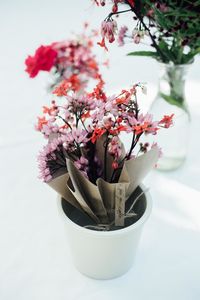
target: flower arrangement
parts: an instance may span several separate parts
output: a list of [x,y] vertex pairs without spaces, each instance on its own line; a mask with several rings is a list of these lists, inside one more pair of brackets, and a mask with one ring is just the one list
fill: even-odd
[[[99,65],[93,52],[93,40],[98,34],[94,29],[90,35],[85,32],[80,35],[74,36],[76,38],[58,42],[54,42],[49,45],[41,45],[35,52],[33,56],[28,56],[25,61],[26,67],[26,71],[29,75],[32,78],[36,77],[40,71],[44,71],[48,72],[52,75],[53,79],[52,85],[50,87],[51,90],[55,88],[58,84],[62,82],[62,85],[65,89],[65,91],[72,90],[77,92],[87,87],[90,78],[98,82],[103,82],[102,78],[99,71]],[[86,22],[85,29],[87,29],[88,25]]]
[[[117,39],[119,46],[124,46],[126,42],[134,44],[141,44],[149,46],[151,49],[147,51],[134,51],[128,54],[131,56],[146,56],[151,57],[165,64],[169,64],[166,71],[166,76],[168,80],[170,92],[166,94],[162,93],[161,98],[173,105],[175,105],[187,111],[187,107],[184,102],[183,92],[181,89],[185,80],[185,75],[183,71],[179,66],[193,62],[194,58],[200,51],[200,35],[199,31],[200,21],[199,17],[200,9],[200,0],[194,1],[187,0],[178,2],[172,0],[168,1],[164,0],[155,1],[149,0],[142,1],[138,0],[111,0],[112,7],[110,12],[101,25],[101,30],[102,40],[98,44],[108,50],[106,42],[112,43]],[[123,26],[118,29],[117,20],[115,16],[119,17],[122,14],[132,14],[133,23],[129,26]],[[92,0],[99,6],[104,6],[108,3],[104,0]],[[181,87],[178,83],[182,83]]]
[[[142,138],[149,135],[156,135],[163,128],[169,128],[173,122],[173,115],[165,116],[160,120],[153,120],[153,116],[149,114],[142,114],[140,111],[137,96],[138,89],[146,90],[140,83],[134,85],[128,90],[123,90],[117,95],[107,96],[102,85],[97,85],[92,92],[77,93],[73,91],[66,92],[61,83],[62,88],[58,88],[56,95],[60,101],[53,100],[50,107],[43,106],[43,116],[38,118],[36,129],[42,133],[47,140],[47,144],[40,153],[38,159],[41,179],[53,188],[65,199],[80,211],[87,214],[91,222],[85,226],[103,230],[111,230],[117,226],[126,226],[126,218],[134,218],[133,205],[135,199],[131,200],[131,209],[126,210],[125,203],[132,195],[144,177],[156,163],[161,153],[160,149],[156,143],[150,144],[143,141]],[[129,149],[126,151],[121,140],[122,133],[131,135]],[[123,197],[122,202],[117,204],[115,200],[118,191]]]
[[[154,50],[153,52],[149,51],[140,51],[131,53],[128,55],[133,55],[150,56],[159,60],[165,63],[173,62],[175,64],[185,64],[191,61],[195,55],[200,52],[200,34],[198,29],[200,6],[200,1],[182,1],[178,4],[174,0],[168,1],[155,1],[147,0],[143,1],[135,0],[112,0],[113,3],[112,10],[102,23],[101,32],[103,40],[102,46],[107,39],[111,44],[114,41],[117,34],[117,22],[112,18],[116,15],[118,16],[125,13],[132,13],[134,22],[130,29],[131,31],[129,34],[129,28],[126,26],[121,27],[118,34],[118,41],[120,46],[124,45],[126,39],[136,44],[142,43],[146,36],[150,40],[149,44]],[[104,6],[106,4],[106,0],[92,0],[98,5]],[[119,9],[124,6],[129,8],[122,10]]]

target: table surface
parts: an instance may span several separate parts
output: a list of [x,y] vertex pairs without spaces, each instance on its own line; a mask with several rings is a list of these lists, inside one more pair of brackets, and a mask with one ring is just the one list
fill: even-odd
[[[147,300],[200,300],[200,294],[200,188],[199,123],[200,115],[199,92],[199,60],[193,65],[189,78],[186,91],[190,104],[192,119],[189,153],[186,163],[177,171],[165,173],[154,171],[145,179],[145,183],[150,189],[153,200],[153,212],[144,229],[136,260],[133,268],[125,275],[117,279],[105,281],[98,281],[87,278],[77,272],[72,263],[63,224],[57,211],[56,194],[46,185],[39,181],[36,160],[37,153],[43,143],[42,139],[33,129],[33,125],[42,105],[49,102],[43,88],[46,78],[42,75],[31,81],[24,72],[23,59],[40,44],[62,39],[69,34],[71,30],[78,30],[82,21],[90,15],[90,7],[78,0],[69,5],[66,1],[59,0],[54,3],[50,1],[9,1],[0,2],[0,19],[2,44],[0,48],[1,54],[0,80],[1,84],[0,137],[1,192],[0,203],[0,300],[62,300],[66,299],[73,300],[113,300],[126,299]],[[119,88],[123,85],[130,85],[130,79],[137,81],[144,76],[144,81],[149,81],[149,100],[155,91],[157,72],[156,62],[144,59],[127,60],[124,54],[128,51],[114,48],[111,51],[111,67],[105,75],[110,81],[110,89]],[[103,12],[96,16],[92,11],[94,24],[100,22]],[[77,12],[77,2],[80,8]]]

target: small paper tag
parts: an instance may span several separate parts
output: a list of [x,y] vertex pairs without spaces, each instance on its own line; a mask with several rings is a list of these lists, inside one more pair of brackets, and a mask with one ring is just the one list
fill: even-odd
[[124,226],[125,208],[125,185],[123,184],[117,183],[115,189],[115,226]]

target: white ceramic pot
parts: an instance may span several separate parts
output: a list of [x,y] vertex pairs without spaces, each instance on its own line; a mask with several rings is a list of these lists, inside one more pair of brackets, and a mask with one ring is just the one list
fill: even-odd
[[[145,192],[145,211],[139,220],[135,223],[125,228],[113,231],[97,231],[85,228],[78,225],[69,219],[63,209],[62,201],[61,197],[58,197],[58,203],[59,211],[63,219],[66,229],[66,233],[74,263],[79,272],[89,277],[97,279],[111,279],[122,275],[128,271],[132,266],[140,238],[143,226],[151,212],[152,206],[152,201],[149,192]],[[140,189],[145,190],[143,184]]]

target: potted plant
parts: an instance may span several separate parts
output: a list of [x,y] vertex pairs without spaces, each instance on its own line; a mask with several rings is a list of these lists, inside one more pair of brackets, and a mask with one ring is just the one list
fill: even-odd
[[[190,117],[185,97],[185,85],[186,75],[189,67],[193,62],[195,57],[200,51],[200,36],[199,29],[200,21],[199,17],[200,9],[200,5],[199,1],[182,1],[178,2],[172,0],[168,1],[164,0],[155,1],[149,0],[142,1],[138,0],[112,0],[112,9],[101,25],[102,41],[98,44],[107,49],[106,42],[112,42],[117,38],[119,45],[122,46],[127,42],[134,44],[148,44],[151,50],[137,51],[129,53],[130,56],[145,56],[153,58],[159,62],[160,68],[159,89],[151,110],[156,117],[162,116],[163,112],[171,114],[174,111],[176,122],[176,126],[170,129],[166,135],[161,134],[159,138],[159,142],[163,150],[163,157],[159,160],[158,168],[162,170],[170,170],[175,169],[183,163],[186,157],[188,142]],[[122,14],[132,14],[133,18],[133,23],[129,26],[122,26],[117,33],[117,23],[114,17]],[[107,2],[104,0],[93,0],[99,6],[104,6]]]
[[[58,193],[58,205],[67,229],[67,235],[76,267],[82,273],[92,278],[105,279],[112,278],[122,275],[131,267],[140,237],[143,225],[150,214],[152,202],[149,192],[142,184],[143,179],[146,175],[156,164],[161,152],[156,143],[151,145],[143,141],[143,137],[150,135],[155,136],[163,128],[169,128],[172,124],[173,115],[165,116],[157,121],[153,121],[153,116],[148,113],[144,115],[140,111],[137,96],[137,89],[146,90],[142,84],[135,84],[128,90],[123,90],[117,95],[107,96],[102,87],[97,85],[92,92],[77,93],[64,90],[61,82],[54,93],[59,99],[53,100],[50,106],[43,107],[43,116],[38,118],[36,129],[42,133],[46,139],[47,143],[39,154],[38,158],[40,173],[40,178]],[[125,149],[120,137],[122,133],[130,135],[130,145]]]

